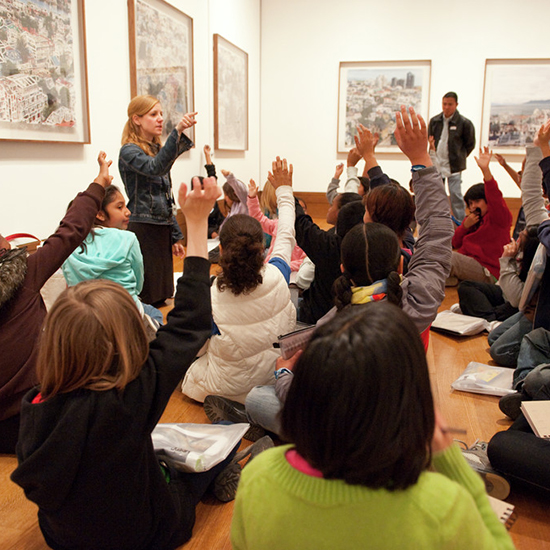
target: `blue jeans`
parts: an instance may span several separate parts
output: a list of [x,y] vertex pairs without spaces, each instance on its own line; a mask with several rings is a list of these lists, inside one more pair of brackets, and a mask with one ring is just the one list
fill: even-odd
[[245,405],[247,415],[252,423],[260,425],[265,429],[275,434],[279,435],[281,430],[279,417],[279,413],[282,408],[282,404],[276,395],[274,386],[255,386],[248,394],[246,398]]
[[[550,332],[540,326],[526,335],[522,340],[517,360],[517,366],[514,372],[514,381],[513,385],[514,389],[520,390],[524,380],[530,373],[534,374],[534,369],[540,365],[546,364],[550,362]],[[541,375],[548,371],[544,369]],[[531,387],[530,392],[534,390]]]
[[143,304],[142,302],[143,309],[145,314],[149,315],[152,319],[156,320],[160,325],[164,325],[163,315],[161,311],[155,307],[149,304]]
[[459,172],[450,175],[447,179],[451,204],[452,213],[456,219],[461,223],[465,216],[465,205],[462,193],[461,184],[462,183],[461,172]]
[[532,331],[532,322],[525,317],[520,311],[510,317],[495,329],[489,333],[488,340],[490,347],[489,353],[495,362],[505,367],[515,368],[518,361],[518,355],[520,350],[520,346],[525,335]]

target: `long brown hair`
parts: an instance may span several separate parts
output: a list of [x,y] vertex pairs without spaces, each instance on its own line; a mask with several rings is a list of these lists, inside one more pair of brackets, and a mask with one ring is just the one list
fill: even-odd
[[140,95],[133,98],[130,102],[127,109],[128,119],[123,130],[121,144],[134,143],[144,150],[149,156],[155,156],[156,152],[151,144],[161,145],[161,141],[159,136],[155,136],[152,142],[145,140],[142,136],[139,127],[134,123],[133,118],[134,115],[142,116],[148,113],[159,101],[156,97],[149,95]]
[[137,377],[148,355],[148,344],[142,319],[132,298],[122,286],[109,280],[87,280],[67,289],[59,296],[46,318],[40,342],[37,363],[37,371],[42,397],[47,398],[81,388],[102,391],[114,389],[123,390],[126,385]]

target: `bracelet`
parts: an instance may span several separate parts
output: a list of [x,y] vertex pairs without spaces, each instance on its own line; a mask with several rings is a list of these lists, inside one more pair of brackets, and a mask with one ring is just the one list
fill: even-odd
[[278,380],[281,375],[285,373],[289,374],[293,374],[292,373],[288,368],[281,368],[281,369],[274,371],[275,379]]
[[413,165],[411,168],[411,172],[416,172],[426,168],[426,166],[425,165],[417,164],[418,165]]

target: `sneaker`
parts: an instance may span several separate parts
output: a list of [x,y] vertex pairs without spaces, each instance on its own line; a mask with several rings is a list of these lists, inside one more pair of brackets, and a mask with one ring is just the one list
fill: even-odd
[[507,394],[500,398],[499,403],[499,409],[507,416],[512,420],[516,420],[521,414],[521,404],[523,400],[527,400],[527,396],[523,392],[520,391],[516,392]]
[[212,490],[216,498],[222,502],[229,502],[235,499],[235,497],[242,470],[241,465],[237,462],[231,461],[215,478]]
[[236,454],[232,461],[238,463],[246,459],[248,460],[243,467],[247,465],[250,461],[262,452],[270,448],[274,447],[274,441],[267,435],[257,440],[255,443],[254,443]]
[[210,395],[204,399],[204,411],[209,420],[213,423],[218,423],[221,421],[228,421],[234,423],[249,423],[250,427],[243,437],[250,441],[257,441],[265,435],[265,430],[259,425],[250,423],[244,405],[220,396]]
[[459,303],[454,303],[456,304],[451,305],[450,310],[452,313],[461,314],[462,314],[462,311]]
[[470,447],[462,450],[462,454],[469,464],[476,472],[480,474],[485,483],[487,494],[495,498],[502,500],[508,497],[510,490],[510,486],[507,480],[496,472],[492,467],[487,456],[487,443],[476,439],[476,442]]
[[241,462],[247,458],[245,466],[254,458],[263,451],[274,446],[272,439],[268,436],[264,436],[254,443],[236,454],[228,465],[218,475],[215,479],[212,490],[217,499],[223,502],[228,502],[234,500],[238,486],[242,470]]

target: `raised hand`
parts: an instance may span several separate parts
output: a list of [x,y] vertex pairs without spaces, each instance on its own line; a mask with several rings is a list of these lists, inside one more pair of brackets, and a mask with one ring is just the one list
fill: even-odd
[[431,135],[428,136],[429,146],[429,150],[434,152],[436,151],[435,140],[435,136]]
[[494,153],[494,156],[500,165],[504,167],[507,165],[507,162],[505,158],[501,155],[497,153]]
[[512,241],[504,246],[503,250],[502,257],[510,257],[515,258],[518,253],[519,249],[519,245],[516,241],[512,240]]
[[176,126],[178,134],[181,134],[184,130],[193,126],[198,122],[194,119],[198,112],[194,112],[192,113],[186,113],[181,119]]
[[223,169],[221,169],[221,172],[223,176],[227,178],[231,173],[230,171]]
[[[374,152],[375,147],[378,142],[379,136],[377,133],[373,134],[366,127],[361,124],[357,125],[357,133],[354,137],[356,145],[356,150],[358,155],[365,159],[367,157],[373,157],[375,153]],[[350,150],[351,155],[354,149]],[[349,154],[348,156],[348,166],[349,164]],[[352,165],[355,165],[358,160]]]
[[253,179],[250,179],[250,181],[248,187],[248,197],[253,198],[257,197],[258,190],[258,186],[257,185]]
[[195,177],[192,182],[192,189],[189,191],[185,183],[181,183],[178,194],[178,201],[186,219],[187,224],[199,221],[207,220],[210,213],[216,201],[222,194],[221,188],[217,184],[216,178],[212,177],[204,178],[202,186],[199,179]]
[[344,164],[343,163],[339,163],[336,167],[334,177],[334,179],[340,179],[341,176],[343,172],[344,166]]
[[406,107],[402,104],[400,112],[396,112],[396,128],[394,132],[395,138],[400,149],[409,159],[412,165],[432,166],[430,157],[427,150],[428,144],[428,136],[427,127],[425,122],[421,115],[417,115],[413,107],[409,107],[408,114]]
[[99,172],[98,176],[93,180],[100,185],[105,188],[112,183],[113,177],[109,173],[109,168],[112,164],[112,160],[107,160],[105,151],[100,151],[97,158],[99,166]]
[[287,185],[292,187],[292,180],[293,168],[292,164],[288,165],[286,159],[281,160],[280,157],[277,156],[275,161],[273,161],[272,166],[272,171],[268,173],[268,180],[276,190],[279,187]]
[[347,166],[355,166],[360,159],[361,161],[362,156],[357,147],[353,147],[348,153],[347,160]]
[[535,137],[534,144],[541,149],[544,157],[550,156],[550,144],[549,146],[550,138],[550,120],[541,126]]
[[211,165],[212,163],[211,151],[211,147],[207,144],[205,145],[204,145],[203,149],[205,157],[206,164]]
[[477,163],[483,174],[485,180],[491,180],[492,176],[489,166],[490,162],[492,158],[492,153],[488,147],[479,148],[479,157],[474,157]]

